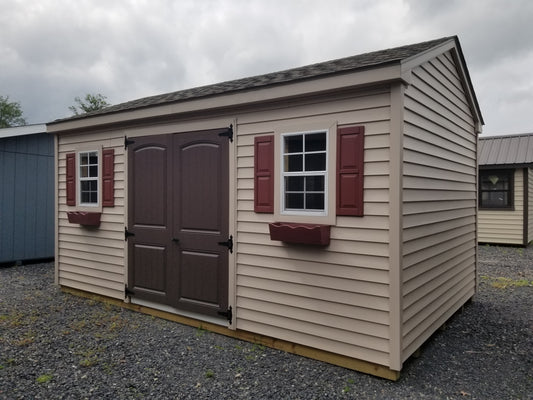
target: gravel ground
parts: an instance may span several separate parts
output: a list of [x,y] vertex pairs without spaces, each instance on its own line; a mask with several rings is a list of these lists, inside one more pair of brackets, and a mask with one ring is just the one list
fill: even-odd
[[0,399],[333,399],[533,399],[533,246],[527,249],[481,246],[479,261],[479,290],[474,299],[424,346],[420,357],[407,361],[399,381],[393,382],[245,342],[64,293],[53,284],[53,263],[0,268]]

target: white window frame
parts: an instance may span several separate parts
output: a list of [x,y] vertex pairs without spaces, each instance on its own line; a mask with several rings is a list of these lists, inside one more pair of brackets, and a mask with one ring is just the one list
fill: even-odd
[[[280,135],[280,146],[279,173],[280,215],[309,216],[328,216],[329,186],[328,172],[329,160],[329,136],[327,128],[326,129],[310,130],[284,133]],[[324,206],[323,210],[313,210],[309,209],[305,210],[286,209],[285,202],[285,177],[296,176],[300,177],[311,176],[324,176]],[[303,171],[299,172],[288,172],[284,171],[284,159],[286,155],[296,153],[285,153],[284,148],[285,138],[291,136],[304,136],[302,154]],[[305,171],[305,154],[319,154],[325,152],[326,159],[325,163],[326,169],[322,171]],[[318,133],[324,133],[326,141],[326,146],[325,150],[309,152],[305,152],[305,136]],[[304,199],[305,197],[305,187],[304,189]]]
[[[101,211],[102,207],[101,205],[102,187],[102,150],[100,146],[94,147],[84,147],[76,150],[76,189],[77,209],[81,211]],[[86,154],[88,153],[96,153],[97,157],[97,177],[91,177],[85,178],[81,176],[81,160],[82,154]],[[82,202],[82,190],[81,186],[83,181],[88,181],[91,180],[96,181],[97,193],[97,203],[88,203]]]
[[[337,132],[337,121],[331,120],[318,120],[314,118],[305,118],[299,121],[295,121],[290,125],[285,125],[277,126],[274,130],[274,175],[275,179],[274,190],[274,209],[273,220],[279,222],[313,224],[337,225],[336,206],[336,166]],[[325,181],[325,212],[321,213],[307,212],[300,212],[296,214],[283,212],[282,203],[283,192],[282,187],[282,173],[283,159],[281,153],[283,152],[282,145],[283,141],[282,136],[287,134],[320,132],[324,131],[327,133],[326,169],[327,173],[327,184]]]

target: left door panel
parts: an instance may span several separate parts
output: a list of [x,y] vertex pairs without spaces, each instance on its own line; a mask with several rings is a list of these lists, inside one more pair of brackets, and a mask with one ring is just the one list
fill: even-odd
[[172,289],[168,286],[172,279],[172,227],[168,224],[172,220],[170,203],[171,199],[172,146],[171,142],[172,136],[168,135],[153,136],[136,138],[134,143],[128,148],[128,168],[133,179],[129,179],[128,186],[129,205],[128,230],[135,235],[129,238],[128,251],[129,264],[128,281],[128,287],[134,294],[136,298],[164,304],[173,304]]

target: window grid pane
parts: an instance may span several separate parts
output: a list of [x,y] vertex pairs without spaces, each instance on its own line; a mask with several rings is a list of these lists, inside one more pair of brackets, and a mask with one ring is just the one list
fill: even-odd
[[284,171],[289,172],[298,172],[303,171],[303,155],[299,154],[292,154],[290,155],[285,155],[284,158]]
[[326,156],[325,151],[324,153],[320,153],[306,154],[305,157],[305,170],[308,171],[325,171],[326,167]]
[[513,207],[512,185],[513,176],[511,171],[480,171],[480,185],[479,207],[484,208],[505,208],[509,209]]
[[79,166],[80,176],[79,180],[80,194],[80,200],[81,204],[98,204],[98,152],[94,151],[89,152],[85,152],[79,153]]
[[325,211],[327,160],[327,132],[317,132],[283,136],[283,163],[282,174],[284,178],[283,189],[284,211]]
[[305,137],[305,151],[308,152],[321,151],[326,152],[326,135],[323,133],[316,133],[314,134],[307,134]]

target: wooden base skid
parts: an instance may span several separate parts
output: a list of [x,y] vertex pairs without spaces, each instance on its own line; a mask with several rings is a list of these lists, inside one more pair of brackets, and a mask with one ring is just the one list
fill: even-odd
[[147,307],[130,303],[77,289],[61,286],[63,292],[78,296],[100,301],[135,311],[194,327],[203,329],[237,339],[255,343],[287,352],[368,374],[394,381],[398,380],[400,376],[400,371],[394,371],[385,366],[310,347],[246,331],[238,330],[231,330],[222,326]]

